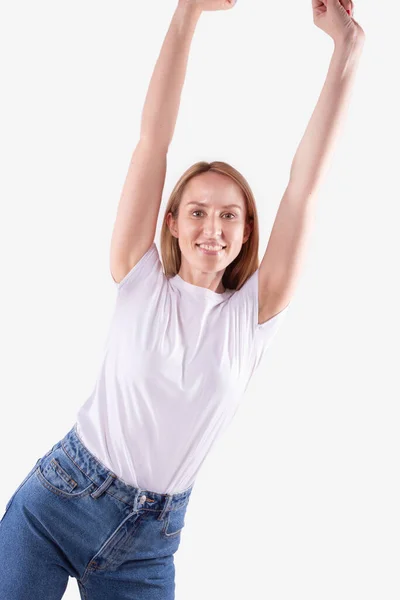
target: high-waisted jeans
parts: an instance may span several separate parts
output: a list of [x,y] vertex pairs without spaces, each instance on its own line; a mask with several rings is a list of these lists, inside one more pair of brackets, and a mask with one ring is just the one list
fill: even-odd
[[193,486],[182,492],[170,495],[136,488],[124,482],[100,462],[84,445],[76,433],[76,425],[42,457],[36,463],[9,500],[0,523],[0,600],[58,600],[62,598],[70,576],[77,580],[81,598],[85,600],[173,600],[175,593],[175,578],[174,555],[179,546],[187,507]]

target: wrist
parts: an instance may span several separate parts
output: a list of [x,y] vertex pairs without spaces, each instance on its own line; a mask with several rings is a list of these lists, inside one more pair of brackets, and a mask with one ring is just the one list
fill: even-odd
[[183,10],[191,14],[197,15],[199,16],[203,11],[203,10],[200,3],[196,0],[178,0],[178,7]]
[[334,40],[334,47],[341,50],[349,52],[360,49],[362,48],[365,40],[365,36],[364,32],[358,32],[358,30],[350,32],[346,35],[341,38]]

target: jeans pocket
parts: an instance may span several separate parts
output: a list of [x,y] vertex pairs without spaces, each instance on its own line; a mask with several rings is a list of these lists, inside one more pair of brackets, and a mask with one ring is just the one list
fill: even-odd
[[37,470],[36,475],[40,483],[47,489],[57,495],[69,498],[76,498],[84,496],[88,494],[98,486],[79,468],[79,467],[67,453],[66,454],[60,441],[52,450],[43,457]]
[[162,530],[162,535],[169,539],[179,535],[184,527],[185,523],[185,517],[187,505],[186,503],[185,505],[173,510],[168,511],[164,520],[164,524]]

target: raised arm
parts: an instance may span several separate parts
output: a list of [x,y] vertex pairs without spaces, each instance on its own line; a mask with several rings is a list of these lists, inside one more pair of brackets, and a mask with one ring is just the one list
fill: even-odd
[[140,139],[133,153],[119,203],[111,241],[110,268],[113,279],[118,283],[127,274],[145,253],[154,241],[158,217],[165,181],[168,149],[172,139],[177,119],[181,94],[185,78],[190,47],[196,25],[202,11],[194,4],[180,0],[174,13],[150,82],[142,114]]
[[365,37],[363,30],[351,17],[353,4],[350,0],[313,0],[314,23],[330,35],[334,41],[334,49],[326,80],[314,111],[292,162],[289,182],[279,206],[266,251],[259,268],[259,323],[263,323],[285,308],[291,301],[303,262],[307,241],[313,221],[315,204],[319,187],[329,163],[343,121],[346,114]]

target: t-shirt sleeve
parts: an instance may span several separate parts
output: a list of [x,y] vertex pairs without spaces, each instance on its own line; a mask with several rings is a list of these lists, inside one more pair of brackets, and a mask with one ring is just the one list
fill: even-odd
[[118,293],[128,291],[132,289],[140,288],[144,287],[150,289],[154,286],[161,285],[163,277],[163,271],[162,264],[156,244],[154,241],[147,251],[134,266],[124,277],[120,282],[116,282],[113,278],[112,280],[115,288],[117,289]]
[[233,300],[236,306],[236,310],[240,310],[241,319],[249,333],[249,339],[254,345],[257,360],[256,362],[257,366],[264,353],[271,344],[287,315],[291,303],[278,313],[270,318],[265,323],[258,324],[258,311],[259,313],[258,298],[259,268],[257,269],[237,292],[235,292]]

